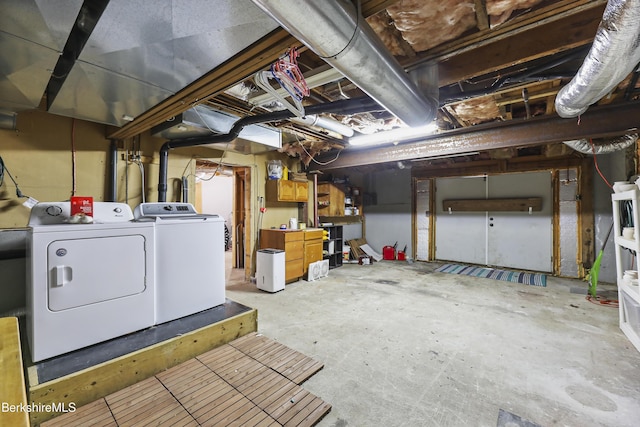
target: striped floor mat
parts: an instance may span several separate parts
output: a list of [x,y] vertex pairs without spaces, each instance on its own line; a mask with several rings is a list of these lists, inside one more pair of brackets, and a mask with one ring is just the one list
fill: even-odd
[[468,266],[456,264],[445,264],[434,271],[455,274],[459,274],[471,276],[519,283],[536,286],[546,287],[546,274],[511,271],[482,267]]

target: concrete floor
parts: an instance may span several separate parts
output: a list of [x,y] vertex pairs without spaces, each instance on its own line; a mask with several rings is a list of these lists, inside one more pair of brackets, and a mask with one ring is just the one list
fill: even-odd
[[[227,283],[227,298],[258,309],[258,331],[263,334],[324,363],[326,367],[304,384],[305,388],[333,405],[332,411],[317,425],[324,427],[367,426],[593,426],[640,426],[640,354],[618,329],[618,309],[592,304],[582,295],[570,292],[571,287],[586,287],[586,282],[548,277],[547,288],[433,272],[441,264],[382,261],[368,266],[349,264],[330,271],[329,277],[315,282],[301,281],[288,285],[284,291],[274,294],[262,292],[243,280],[241,270],[232,270]],[[523,419],[521,423],[498,421],[500,409]]]

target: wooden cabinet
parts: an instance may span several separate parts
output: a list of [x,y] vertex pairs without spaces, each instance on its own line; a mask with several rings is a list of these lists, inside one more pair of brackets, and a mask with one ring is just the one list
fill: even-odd
[[344,210],[345,204],[344,197],[344,192],[342,191],[334,185],[329,183],[318,184],[318,215],[322,217],[337,216],[345,216]]
[[309,264],[323,259],[323,229],[317,229],[313,228],[304,230],[304,252],[303,273],[307,273]]
[[280,180],[268,180],[266,184],[266,198],[268,201],[289,202],[308,202],[308,182],[278,179]]
[[285,251],[285,282],[291,282],[297,280],[303,276],[304,266],[304,232],[300,230],[261,229],[260,232],[260,249],[268,249],[266,248],[280,249]]

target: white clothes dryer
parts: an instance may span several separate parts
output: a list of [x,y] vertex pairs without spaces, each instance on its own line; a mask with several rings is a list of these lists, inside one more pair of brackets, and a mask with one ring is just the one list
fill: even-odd
[[189,203],[171,202],[157,202],[155,203],[143,203],[135,208],[134,217],[141,223],[151,223],[155,225],[156,281],[156,324],[167,322],[218,306],[225,303],[225,256],[224,219],[218,215],[198,214],[193,205]]
[[29,222],[27,257],[27,334],[33,362],[49,358],[152,326],[154,322],[154,233],[153,224],[132,222],[133,214],[129,206],[121,203],[94,202],[94,222],[87,224],[70,224],[70,202],[38,203],[32,210]]

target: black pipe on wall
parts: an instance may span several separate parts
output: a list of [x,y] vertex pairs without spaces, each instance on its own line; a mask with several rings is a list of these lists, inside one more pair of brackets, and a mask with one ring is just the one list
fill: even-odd
[[[170,149],[218,143],[227,143],[236,139],[243,128],[248,125],[285,120],[295,116],[288,110],[284,110],[258,115],[244,117],[235,122],[228,134],[214,135],[172,140],[163,144],[160,150],[159,178],[158,191],[158,202],[166,202],[168,166],[168,153]],[[378,103],[367,97],[343,100],[328,103],[305,107],[305,113],[310,115],[313,114],[330,113],[341,114],[351,114],[374,111],[383,110]]]
[[109,187],[108,192],[107,201],[116,202],[117,200],[117,144],[116,140],[111,140],[110,146],[109,165]]

